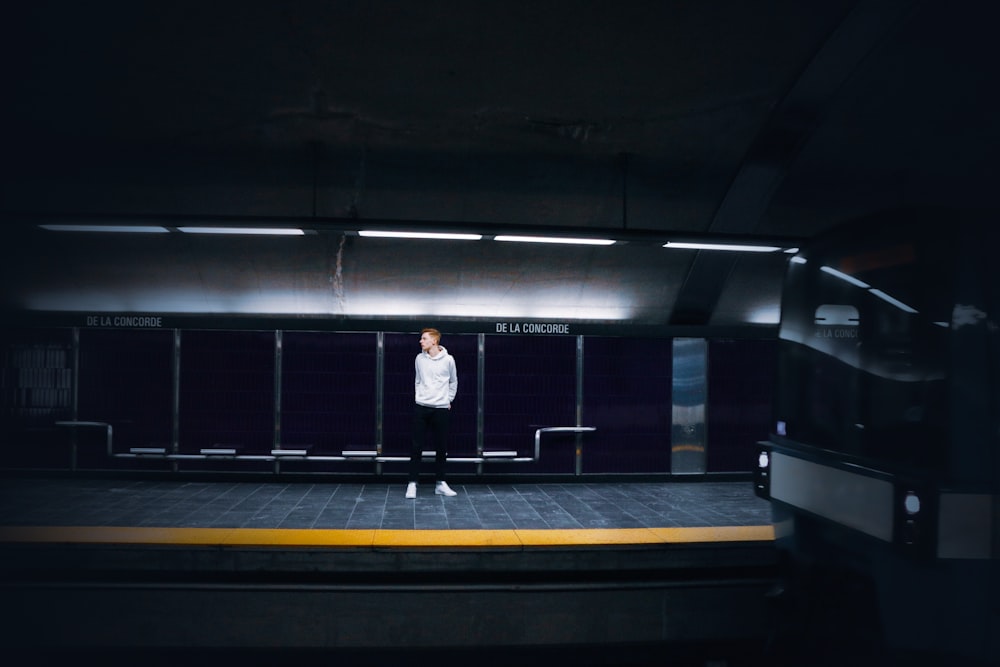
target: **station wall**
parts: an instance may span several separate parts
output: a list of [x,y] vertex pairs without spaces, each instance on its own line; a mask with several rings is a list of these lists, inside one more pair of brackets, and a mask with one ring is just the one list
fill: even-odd
[[[195,452],[207,447],[231,447],[248,454],[265,454],[273,448],[306,448],[315,455],[374,449],[389,457],[408,455],[413,392],[413,359],[419,349],[414,333],[366,331],[50,328],[7,329],[4,334],[2,468],[166,469],[164,460],[110,459],[98,435],[84,435],[71,462],[66,430],[54,426],[61,419],[112,423],[116,448],[159,447],[174,453]],[[461,385],[453,408],[449,456],[472,457],[489,450],[516,450],[521,457],[532,455],[535,429],[552,426],[594,426],[594,433],[547,435],[538,460],[522,464],[488,463],[488,473],[573,475],[677,473],[671,462],[673,345],[670,338],[581,335],[445,334],[442,343],[456,359]],[[749,472],[754,443],[767,435],[773,390],[775,341],[765,339],[708,339],[704,416],[704,469],[696,472]],[[404,473],[404,462],[341,461],[282,461],[281,472]],[[271,461],[173,461],[174,470],[273,470]],[[482,474],[483,464],[453,463],[455,473]]]

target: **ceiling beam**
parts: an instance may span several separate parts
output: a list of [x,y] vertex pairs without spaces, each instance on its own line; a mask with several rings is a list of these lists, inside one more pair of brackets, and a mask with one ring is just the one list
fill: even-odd
[[[708,230],[710,234],[752,235],[798,153],[822,122],[824,113],[837,93],[870,53],[895,29],[916,3],[912,0],[861,0],[848,15],[819,50],[777,106],[748,152],[716,211]],[[728,279],[739,260],[738,254],[700,251],[693,259],[674,305],[670,322],[679,325],[704,325],[708,323]]]

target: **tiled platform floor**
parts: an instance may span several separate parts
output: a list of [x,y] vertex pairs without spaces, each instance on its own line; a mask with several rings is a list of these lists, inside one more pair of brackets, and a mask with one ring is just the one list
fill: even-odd
[[770,504],[754,496],[752,482],[709,481],[520,483],[453,482],[457,497],[434,496],[432,483],[420,485],[417,500],[406,500],[403,482],[148,479],[72,476],[0,477],[0,595],[17,614],[0,632],[5,646],[21,647],[61,665],[78,659],[82,647],[103,664],[367,664],[371,665],[516,664],[569,663],[579,665],[703,665],[724,650],[739,657],[756,648],[766,633],[766,596],[774,584],[776,557],[770,530]]
[[459,496],[448,498],[434,495],[432,482],[419,485],[417,500],[404,499],[404,483],[208,481],[17,477],[0,479],[0,526],[99,526],[326,529],[492,529],[568,529],[745,526],[770,524],[770,504],[754,495],[751,482],[660,482],[451,484]]

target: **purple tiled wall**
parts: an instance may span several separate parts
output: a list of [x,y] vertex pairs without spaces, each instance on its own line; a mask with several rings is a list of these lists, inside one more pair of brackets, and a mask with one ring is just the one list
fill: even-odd
[[[583,473],[662,473],[670,470],[672,348],[670,339],[586,337],[584,343],[582,424],[598,430],[581,436]],[[313,454],[338,454],[345,449],[374,449],[377,441],[377,334],[373,332],[286,332],[282,334],[281,445],[291,449],[311,444]],[[274,442],[274,331],[182,331],[180,401],[180,451],[197,452],[201,447],[240,446],[244,453],[268,453]],[[80,330],[79,419],[112,422],[119,452],[135,446],[168,446],[172,440],[173,331],[99,330]],[[534,433],[539,427],[576,425],[577,338],[573,336],[485,335],[483,446],[488,450],[514,450],[522,457],[533,453]],[[767,340],[709,340],[707,427],[709,472],[749,471],[752,444],[768,435],[774,386],[776,342]],[[417,333],[385,333],[384,339],[383,454],[405,456],[409,453],[413,407],[413,360],[419,350]],[[471,457],[477,453],[478,334],[445,334],[442,342],[456,359],[460,383],[451,418],[450,455]],[[544,436],[538,464],[490,464],[489,472],[570,474],[575,470],[575,435],[551,434]],[[319,469],[315,463],[282,463],[287,470],[372,471],[372,463],[336,462]],[[402,472],[405,463],[386,463],[386,472]],[[459,464],[453,470],[469,472],[472,464]]]
[[597,431],[584,437],[583,472],[643,473],[670,472],[671,394],[672,350],[670,339],[594,338],[585,338],[584,391],[583,424],[597,427]]
[[182,453],[198,451],[202,448],[235,446],[241,448],[241,453],[268,453],[272,447],[274,428],[274,331],[205,331],[183,331],[181,342],[180,429],[180,449]]
[[132,447],[168,447],[172,444],[173,384],[173,332],[164,330],[132,331],[96,329],[80,331],[78,401],[79,419],[86,421],[104,421],[112,424],[117,451],[127,451]]
[[310,454],[339,455],[344,449],[375,449],[376,405],[374,398],[376,387],[377,339],[375,333],[283,332],[282,344],[281,446],[287,449],[311,446]]
[[753,464],[751,458],[755,443],[767,437],[769,431],[776,370],[776,342],[768,340],[717,340],[709,342],[708,363],[707,446],[707,466],[709,472],[750,471]]
[[[542,336],[492,335],[485,338],[485,371],[484,394],[485,417],[484,450],[516,450],[521,457],[533,454],[535,429],[548,426],[566,426],[575,424],[576,379],[576,338],[567,336]],[[536,472],[569,472],[573,470],[573,440],[561,436],[545,438],[539,462],[518,467],[515,471]]]
[[[389,333],[384,335],[385,353],[384,411],[383,420],[383,454],[409,456],[412,440],[412,422],[414,411],[414,397],[415,359],[420,350],[418,333],[405,334]],[[476,402],[478,337],[474,334],[449,334],[443,331],[441,343],[455,359],[459,382],[458,393],[452,407],[448,440],[448,450],[450,456],[474,456],[476,452]],[[392,469],[405,470],[405,464],[396,464]]]

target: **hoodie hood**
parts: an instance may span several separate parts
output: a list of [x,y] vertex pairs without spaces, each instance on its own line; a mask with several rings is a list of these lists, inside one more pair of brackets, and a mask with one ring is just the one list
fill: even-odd
[[443,345],[438,345],[439,351],[437,355],[433,356],[425,351],[421,351],[422,355],[431,360],[436,361],[441,360],[449,355],[447,350]]

